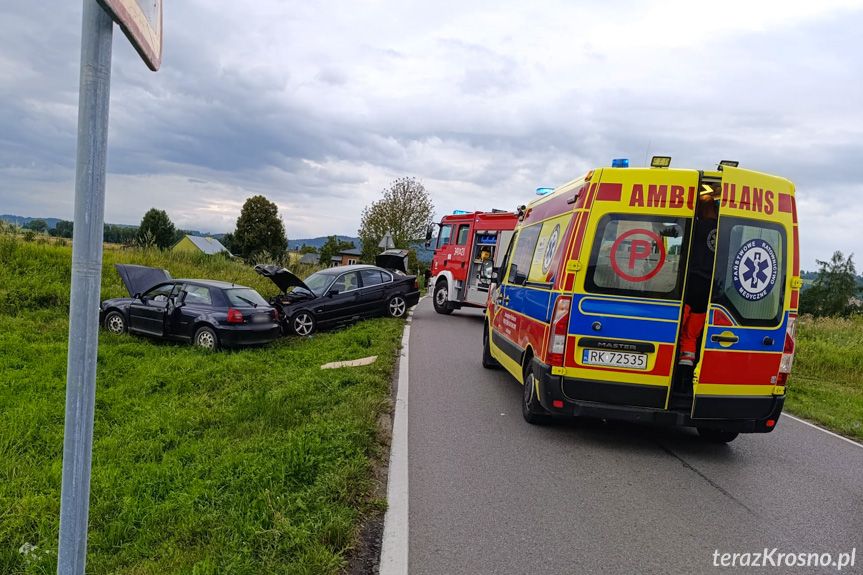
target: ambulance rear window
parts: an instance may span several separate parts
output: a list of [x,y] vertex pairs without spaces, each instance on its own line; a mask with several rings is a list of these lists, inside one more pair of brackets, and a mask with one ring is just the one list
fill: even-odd
[[662,299],[681,299],[683,277],[685,269],[685,255],[688,251],[684,240],[688,237],[689,219],[659,216],[643,216],[628,214],[606,214],[599,222],[585,281],[585,287],[588,292]]
[[786,233],[781,225],[769,222],[725,216],[719,222],[717,249],[712,301],[727,308],[741,325],[762,326],[777,326],[783,319],[784,286],[786,282],[787,258]]

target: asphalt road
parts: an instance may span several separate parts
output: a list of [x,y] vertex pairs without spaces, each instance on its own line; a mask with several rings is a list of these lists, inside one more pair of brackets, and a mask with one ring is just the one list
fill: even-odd
[[[521,386],[504,371],[481,368],[482,311],[460,310],[449,316],[436,315],[428,297],[415,310],[409,347],[409,575],[560,573],[712,573],[741,571],[747,573],[837,573],[836,568],[772,566],[779,553],[851,553],[856,547],[855,566],[843,568],[842,573],[863,573],[863,449],[784,416],[773,433],[742,435],[729,445],[704,444],[692,430],[656,428],[591,420],[565,420],[543,427],[526,424],[520,413]],[[776,548],[766,568],[714,567],[724,553],[761,553]]]

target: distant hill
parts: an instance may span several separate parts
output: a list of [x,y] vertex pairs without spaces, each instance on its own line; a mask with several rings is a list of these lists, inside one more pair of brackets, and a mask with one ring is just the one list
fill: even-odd
[[47,224],[48,228],[52,228],[56,227],[57,222],[62,220],[57,218],[22,217],[21,216],[2,214],[0,218],[1,219],[9,223],[16,224],[22,227],[34,220],[39,219],[43,219]]

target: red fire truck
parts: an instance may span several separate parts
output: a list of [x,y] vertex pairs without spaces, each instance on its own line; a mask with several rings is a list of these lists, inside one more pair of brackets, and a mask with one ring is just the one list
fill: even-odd
[[439,227],[431,270],[431,279],[428,285],[433,289],[434,308],[438,313],[449,314],[463,306],[484,308],[486,304],[490,279],[481,275],[482,262],[487,259],[494,259],[499,252],[505,251],[518,219],[515,213],[497,210],[490,212],[468,212],[456,211],[452,215],[444,216],[439,224],[431,224],[426,247],[431,247],[431,237],[434,225]]

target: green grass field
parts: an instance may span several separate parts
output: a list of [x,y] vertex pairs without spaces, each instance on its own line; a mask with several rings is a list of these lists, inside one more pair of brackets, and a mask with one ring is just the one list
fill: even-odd
[[803,316],[797,326],[797,348],[791,375],[789,379],[786,406],[788,411],[851,438],[863,441],[863,317],[858,316],[852,319],[816,318]]
[[[94,574],[239,573],[339,573],[364,517],[380,511],[386,503],[372,496],[371,460],[382,453],[378,416],[389,408],[389,385],[404,322],[380,318],[307,339],[287,337],[263,348],[213,353],[178,344],[100,333],[87,571]],[[0,237],[0,573],[55,573],[62,461],[71,248],[27,243]],[[126,295],[112,263],[118,261],[165,267],[176,277],[202,277],[231,280],[258,288],[264,296],[273,294],[276,287],[247,267],[222,259],[135,252],[105,252],[102,298]],[[320,370],[325,362],[360,358],[377,354],[377,362],[366,367]]]

